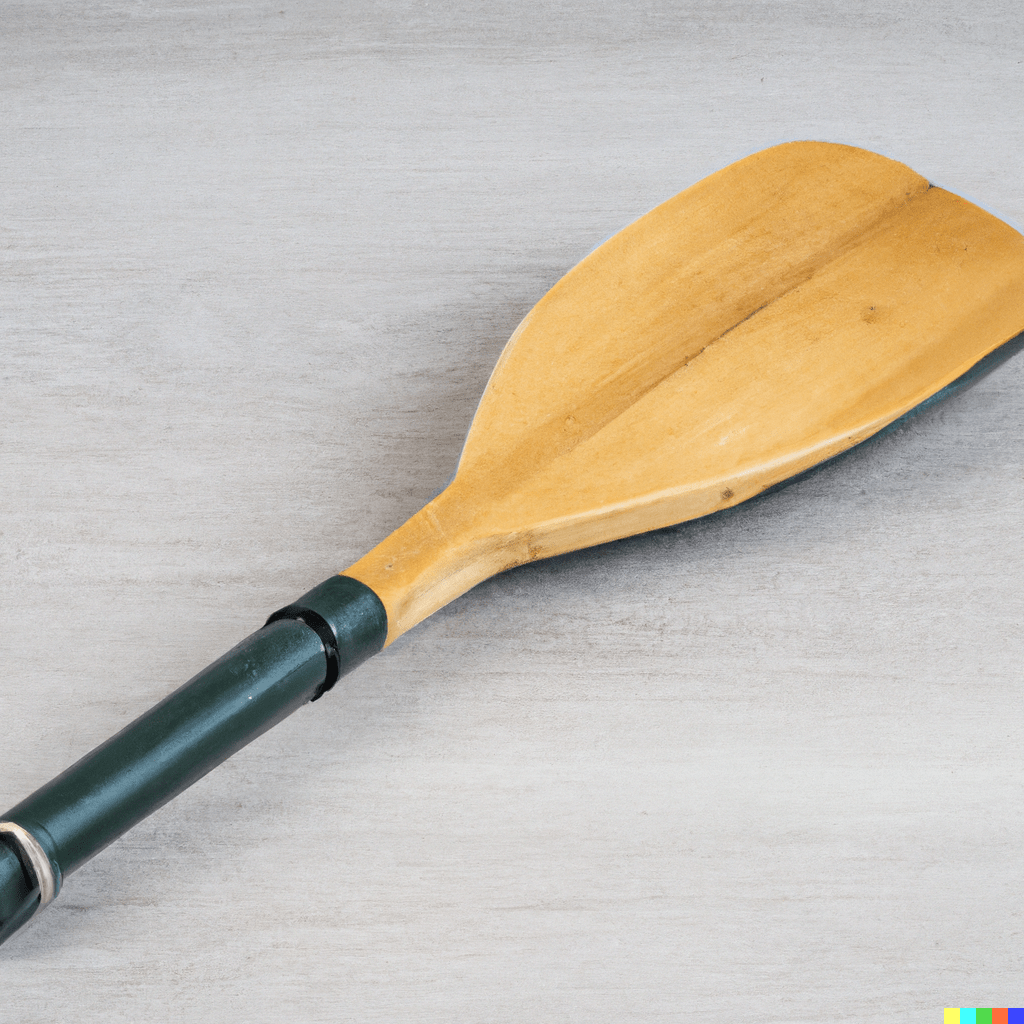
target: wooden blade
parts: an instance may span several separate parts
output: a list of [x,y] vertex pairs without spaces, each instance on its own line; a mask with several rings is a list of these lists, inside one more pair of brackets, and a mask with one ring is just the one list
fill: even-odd
[[617,234],[570,271],[533,309],[510,339],[487,386],[469,433],[456,477],[443,493],[346,572],[375,590],[389,612],[388,642],[480,581],[517,564],[681,522],[739,503],[862,441],[941,390],[1024,328],[1024,237],[990,214],[928,182],[901,163],[852,147],[808,142],[780,145],[733,164],[680,194]]

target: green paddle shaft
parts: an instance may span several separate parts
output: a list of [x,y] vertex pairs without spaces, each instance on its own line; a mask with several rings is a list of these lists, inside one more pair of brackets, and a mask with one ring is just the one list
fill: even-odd
[[46,897],[53,898],[66,876],[154,810],[177,795],[246,744],[309,701],[319,698],[339,677],[382,649],[388,628],[385,609],[371,589],[353,579],[336,575],[272,616],[264,626],[120,732],[1,817],[7,828],[0,832],[0,943],[32,916]]

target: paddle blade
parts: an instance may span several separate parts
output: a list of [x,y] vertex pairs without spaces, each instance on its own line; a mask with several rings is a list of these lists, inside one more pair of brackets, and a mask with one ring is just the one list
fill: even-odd
[[852,147],[796,142],[755,154],[693,186],[616,235],[569,272],[535,307],[515,332],[493,373],[469,433],[456,478],[444,494],[347,572],[373,588],[388,607],[391,639],[480,580],[513,565],[680,522],[736,504],[856,444],[938,392],[1024,328],[1024,238],[993,216],[938,188],[897,162]]

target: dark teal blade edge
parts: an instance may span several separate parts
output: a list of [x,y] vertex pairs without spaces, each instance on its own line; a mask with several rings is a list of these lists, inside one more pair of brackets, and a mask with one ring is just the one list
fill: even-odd
[[1024,346],[1024,330],[983,358],[961,376],[874,434],[846,450],[767,488],[751,500],[756,500],[788,487],[833,464],[864,445],[877,440],[900,429],[913,419],[950,398],[967,390],[1022,350]]

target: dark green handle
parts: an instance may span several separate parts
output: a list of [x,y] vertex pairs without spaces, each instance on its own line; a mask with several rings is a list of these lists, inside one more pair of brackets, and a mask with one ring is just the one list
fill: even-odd
[[[336,575],[273,616],[263,627],[120,732],[1,817],[27,831],[49,861],[57,891],[63,878],[146,816],[178,794],[246,744],[309,701],[317,699],[342,675],[382,648],[387,632],[386,612],[374,592],[354,579]],[[40,904],[40,882],[16,835],[0,833],[0,943],[29,918]]]

